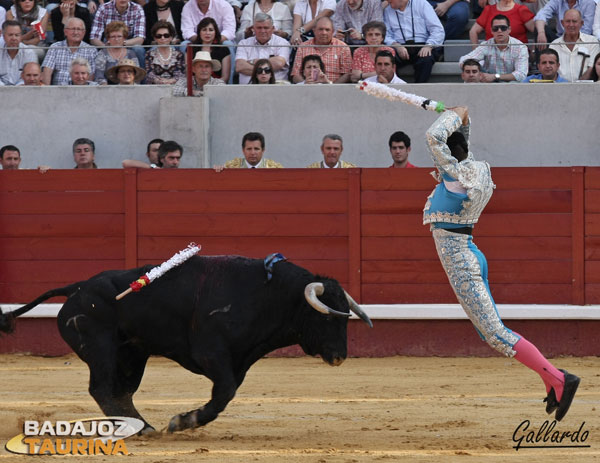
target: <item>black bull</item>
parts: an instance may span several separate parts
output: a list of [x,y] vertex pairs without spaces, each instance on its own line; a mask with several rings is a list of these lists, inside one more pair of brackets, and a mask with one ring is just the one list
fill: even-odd
[[[213,382],[212,397],[203,407],[174,416],[167,427],[170,432],[204,425],[215,419],[232,399],[250,367],[263,356],[278,348],[299,344],[307,355],[319,355],[330,365],[339,365],[347,357],[347,319],[351,310],[371,325],[368,318],[335,280],[317,276],[289,262],[280,262],[274,265],[272,279],[268,280],[263,261],[236,256],[199,257],[195,256],[141,290],[116,301],[115,296],[127,288],[130,283],[150,270],[150,266],[127,270],[105,271],[85,281],[49,291],[14,312],[0,315],[0,331],[11,332],[14,326],[14,319],[52,296],[68,297],[57,317],[58,327],[62,337],[90,369],[89,391],[106,416],[127,416],[142,419],[133,403],[133,396],[140,384],[149,355],[162,355],[175,361],[192,372],[206,376]],[[144,431],[152,431],[152,427],[145,421]]]

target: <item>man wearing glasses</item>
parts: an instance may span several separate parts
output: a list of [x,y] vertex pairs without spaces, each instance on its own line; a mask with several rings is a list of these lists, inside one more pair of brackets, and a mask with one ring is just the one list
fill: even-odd
[[459,62],[462,67],[464,61],[470,59],[474,59],[478,61],[484,61],[479,81],[488,83],[497,82],[523,81],[527,75],[528,71],[528,56],[527,47],[521,41],[510,36],[511,29],[509,19],[504,15],[498,14],[492,20],[491,26],[493,38],[489,40],[482,42],[481,45],[471,52],[461,57]]
[[64,28],[66,39],[50,46],[42,65],[42,80],[45,85],[69,85],[70,81],[70,74],[71,62],[78,57],[85,58],[90,64],[92,76],[95,71],[95,62],[97,53],[96,49],[83,41],[85,33],[85,24],[80,18],[70,18]]
[[261,12],[255,15],[253,27],[255,36],[239,41],[235,62],[236,70],[239,74],[239,84],[248,84],[251,78],[255,60],[263,58],[269,60],[270,66],[274,71],[276,80],[286,82],[289,68],[290,43],[285,39],[274,34],[275,29],[272,18],[267,14]]

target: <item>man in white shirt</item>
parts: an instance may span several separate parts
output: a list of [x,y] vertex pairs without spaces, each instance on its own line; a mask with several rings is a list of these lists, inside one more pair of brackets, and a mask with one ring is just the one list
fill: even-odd
[[286,81],[289,69],[289,58],[290,50],[288,41],[274,34],[275,29],[272,18],[267,14],[260,12],[255,15],[253,27],[255,36],[240,41],[237,51],[235,63],[236,72],[239,72],[239,84],[246,84],[250,82],[254,64],[257,59],[268,59],[278,81]]
[[575,9],[571,9],[566,11],[561,23],[564,29],[564,35],[560,37],[551,43],[550,48],[558,51],[560,66],[559,71],[559,75],[563,78],[571,82],[578,80],[585,71],[592,65],[594,57],[600,52],[600,44],[594,36],[582,33],[583,20],[580,11]]
[[405,84],[406,82],[398,77],[397,78],[395,59],[392,53],[387,50],[381,50],[377,52],[375,59],[375,69],[376,75],[365,79],[366,82],[375,82],[383,84]]
[[20,24],[16,21],[8,20],[2,26],[2,33],[5,44],[0,50],[0,86],[22,84],[21,73],[25,64],[29,62],[38,62],[35,52],[21,42],[22,33]]

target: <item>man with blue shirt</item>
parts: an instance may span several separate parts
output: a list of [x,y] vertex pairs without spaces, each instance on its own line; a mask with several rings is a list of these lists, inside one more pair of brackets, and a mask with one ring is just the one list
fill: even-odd
[[558,51],[548,48],[539,53],[537,64],[538,69],[540,73],[528,76],[523,82],[534,83],[542,82],[546,83],[559,82],[557,83],[565,82],[569,82],[569,81],[560,76],[558,72],[560,65]]
[[491,295],[487,278],[488,271],[486,258],[473,242],[473,229],[493,193],[494,185],[489,164],[483,161],[477,161],[469,150],[470,121],[467,107],[456,107],[447,109],[428,129],[426,139],[433,162],[438,171],[437,176],[438,184],[428,198],[424,210],[423,223],[430,225],[439,258],[460,304],[483,340],[500,353],[516,360],[538,373],[546,387],[546,413],[551,414],[556,412],[555,418],[558,422],[565,416],[571,404],[580,381],[577,376],[556,368],[542,355],[536,347],[521,335],[508,329],[503,323]]
[[389,5],[384,9],[383,18],[387,29],[385,44],[390,45],[396,49],[396,66],[398,70],[407,64],[413,64],[415,71],[415,83],[428,83],[435,60],[441,55],[441,50],[445,37],[444,29],[433,7],[425,0],[389,0]]

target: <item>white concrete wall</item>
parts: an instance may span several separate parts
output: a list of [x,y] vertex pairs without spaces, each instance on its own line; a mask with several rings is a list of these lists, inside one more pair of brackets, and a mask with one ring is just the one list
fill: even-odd
[[[282,162],[287,167],[301,167],[320,159],[321,137],[327,133],[339,133],[344,139],[344,158],[362,167],[383,167],[391,164],[386,140],[394,130],[405,130],[413,140],[412,163],[421,166],[431,166],[422,136],[436,114],[406,105],[376,99],[357,91],[353,85],[299,86],[209,86],[206,98],[171,98],[168,86],[105,87],[79,88],[74,87],[18,88],[0,87],[0,145],[15,144],[22,150],[22,168],[34,168],[41,163],[56,168],[73,168],[71,146],[74,138],[87,137],[95,140],[97,164],[104,168],[121,168],[121,159],[130,158],[144,160],[147,141],[153,138],[175,139],[185,147],[182,167],[208,167],[241,155],[241,138],[247,131],[261,131],[267,138],[267,156]],[[417,84],[402,86],[405,91],[444,101],[448,105],[466,104],[470,107],[473,121],[472,148],[478,158],[487,160],[494,166],[543,166],[600,165],[600,152],[596,138],[599,126],[600,85],[582,84]]]

